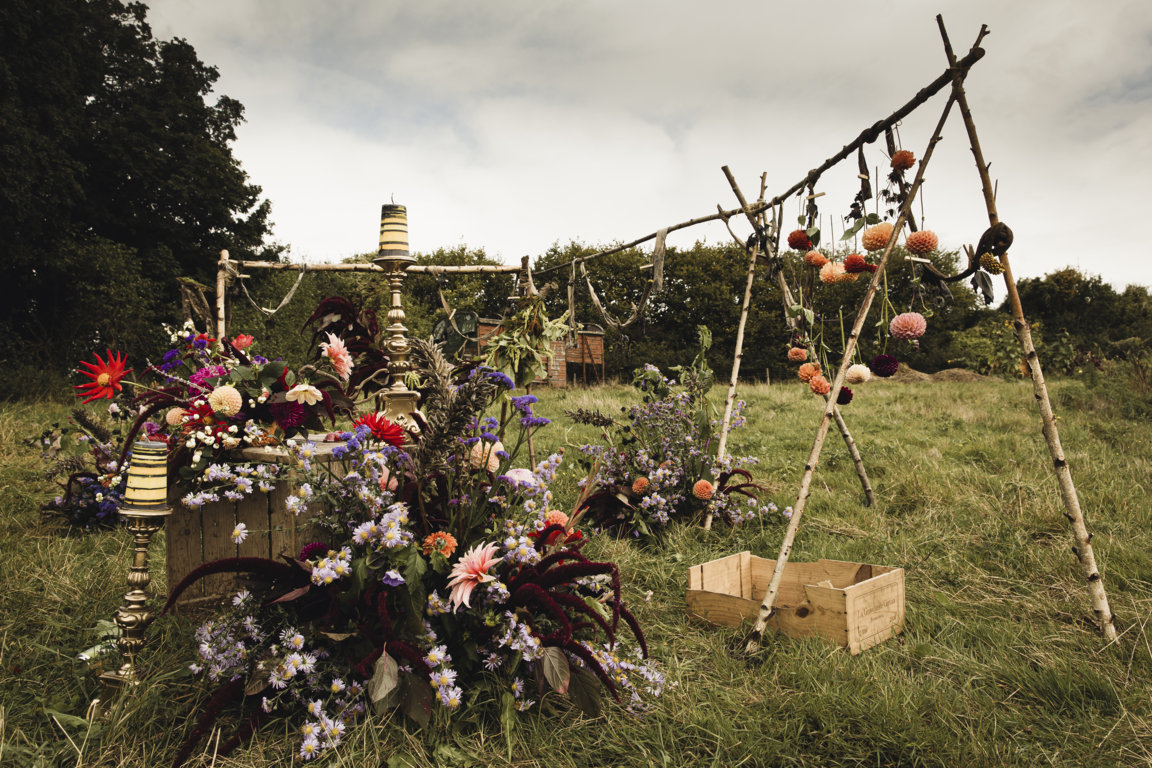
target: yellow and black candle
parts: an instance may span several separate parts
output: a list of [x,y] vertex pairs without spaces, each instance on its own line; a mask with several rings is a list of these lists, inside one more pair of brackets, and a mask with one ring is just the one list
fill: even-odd
[[386,204],[382,206],[378,257],[409,257],[408,233],[406,211],[406,207],[402,205]]
[[154,511],[167,508],[167,444],[159,442],[139,441],[134,444],[127,476],[127,485],[124,496],[125,512],[142,511]]

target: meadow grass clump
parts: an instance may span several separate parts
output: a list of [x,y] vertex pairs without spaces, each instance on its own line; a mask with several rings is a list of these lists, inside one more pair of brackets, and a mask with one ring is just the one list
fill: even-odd
[[[507,739],[493,717],[465,714],[446,726],[422,732],[396,713],[374,716],[352,727],[328,764],[352,766],[944,766],[1128,766],[1152,761],[1152,531],[1147,524],[1147,489],[1152,481],[1152,425],[1108,404],[1075,380],[1051,382],[1061,433],[1121,637],[1107,645],[1094,626],[1029,384],[1021,382],[879,382],[861,386],[844,413],[870,475],[878,503],[867,508],[847,449],[834,432],[826,442],[791,560],[839,559],[905,567],[907,620],[903,634],[853,657],[822,642],[771,635],[753,657],[742,652],[749,628],[712,627],[686,615],[686,568],[744,550],[775,559],[784,529],[783,516],[710,531],[678,523],[653,540],[593,536],[585,551],[593,559],[619,563],[623,589],[671,686],[646,714],[588,717],[557,696],[545,696],[540,710],[520,715]],[[97,643],[125,589],[130,540],[122,528],[71,536],[38,510],[52,490],[34,453],[20,442],[67,414],[68,403],[11,402],[0,405],[0,585],[0,766],[151,766],[168,764],[191,728],[190,715],[205,704],[205,691],[189,674],[195,616],[166,616],[154,624],[142,659],[145,684],[116,700],[107,719],[89,726],[82,718],[98,688],[77,655]],[[733,435],[731,450],[760,458],[755,476],[780,510],[792,504],[823,407],[803,386],[743,386],[749,424]],[[615,413],[635,400],[631,387],[540,391],[537,412],[555,422],[536,437],[538,455],[564,446],[567,458],[551,487],[562,505],[574,502],[582,473],[574,460],[575,447],[597,439],[595,429],[566,420],[563,411],[583,408]],[[256,768],[285,765],[299,737],[276,720],[220,765]],[[153,588],[163,592],[163,533],[153,547]],[[187,765],[213,765],[212,745]]]

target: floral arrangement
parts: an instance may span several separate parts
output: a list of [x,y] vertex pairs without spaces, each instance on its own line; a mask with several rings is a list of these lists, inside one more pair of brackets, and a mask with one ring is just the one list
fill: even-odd
[[[339,744],[352,722],[395,708],[422,726],[442,722],[461,711],[492,710],[506,729],[512,727],[516,714],[546,697],[564,696],[585,712],[598,713],[603,688],[635,710],[661,691],[663,678],[649,660],[640,627],[624,603],[618,566],[592,560],[582,552],[587,541],[576,528],[582,513],[559,510],[548,487],[562,460],[558,453],[532,467],[518,466],[517,457],[529,436],[549,421],[532,413],[532,397],[509,398],[512,381],[502,373],[482,367],[454,368],[431,342],[414,342],[411,359],[422,380],[422,430],[414,442],[380,416],[359,420],[327,463],[314,460],[311,443],[293,447],[299,512],[306,502],[323,502],[317,521],[328,534],[285,561],[245,558],[204,564],[175,587],[169,606],[197,579],[212,573],[245,572],[255,586],[236,595],[229,610],[199,628],[196,671],[216,688],[176,762],[183,761],[230,704],[241,707],[239,730],[219,748],[224,754],[270,717],[287,717],[299,727],[298,756],[309,761]],[[486,414],[501,399],[512,401],[504,423]],[[618,642],[621,626],[629,628],[637,648],[628,652]]]
[[[89,451],[87,456],[74,455],[53,465],[65,493],[48,504],[46,510],[81,528],[115,521],[132,444],[140,437],[169,444],[169,464],[177,468],[181,482],[189,488],[183,503],[193,507],[224,498],[235,500],[255,491],[272,489],[277,471],[275,465],[225,465],[238,449],[278,444],[309,429],[323,429],[325,419],[334,425],[338,414],[351,415],[360,384],[377,376],[387,360],[368,348],[354,326],[346,339],[331,332],[322,334],[323,341],[317,345],[316,362],[295,371],[283,362],[262,357],[251,334],[216,340],[187,322],[180,328],[165,327],[172,345],[159,363],[145,365],[139,377],[130,380],[126,357],[117,352],[94,356],[95,362],[82,361],[78,373],[86,380],[75,387],[84,404],[109,399],[109,415],[118,423],[115,431],[100,427],[93,418],[77,410],[72,419]],[[46,433],[39,440],[54,458],[64,434]],[[327,299],[325,318],[340,317]]]
[[[754,456],[717,456],[719,422],[706,396],[713,383],[712,371],[708,368],[705,354],[712,340],[706,328],[701,328],[701,349],[691,366],[675,368],[681,382],[665,377],[658,368],[648,363],[634,373],[633,384],[642,395],[642,403],[624,409],[624,419],[618,420],[598,412],[580,411],[569,413],[576,421],[601,427],[603,443],[582,445],[579,449],[591,470],[584,492],[588,495],[586,517],[599,527],[626,531],[636,536],[651,535],[674,519],[691,520],[710,514],[737,524],[777,512],[776,505],[757,499],[763,487],[754,483],[747,468],[758,463]],[[744,400],[735,402],[729,429],[744,427]]]

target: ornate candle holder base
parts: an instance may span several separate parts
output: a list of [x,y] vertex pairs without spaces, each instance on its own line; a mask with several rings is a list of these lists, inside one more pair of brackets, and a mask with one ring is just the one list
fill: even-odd
[[164,518],[173,511],[169,508],[144,512],[123,508],[120,513],[129,520],[128,529],[133,535],[133,560],[127,579],[129,590],[124,596],[122,605],[115,611],[114,620],[121,632],[116,644],[123,662],[118,668],[102,672],[97,678],[103,693],[89,705],[87,716],[90,721],[107,714],[108,702],[120,692],[139,685],[140,680],[136,667],[136,658],[145,646],[145,632],[155,617],[147,606],[150,577],[148,552],[153,535],[161,529]]

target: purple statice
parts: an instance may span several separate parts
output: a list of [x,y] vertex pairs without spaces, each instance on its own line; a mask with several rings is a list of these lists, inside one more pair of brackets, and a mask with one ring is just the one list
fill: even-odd
[[164,355],[158,369],[166,373],[173,371],[181,365],[181,350],[173,348],[167,351]]

